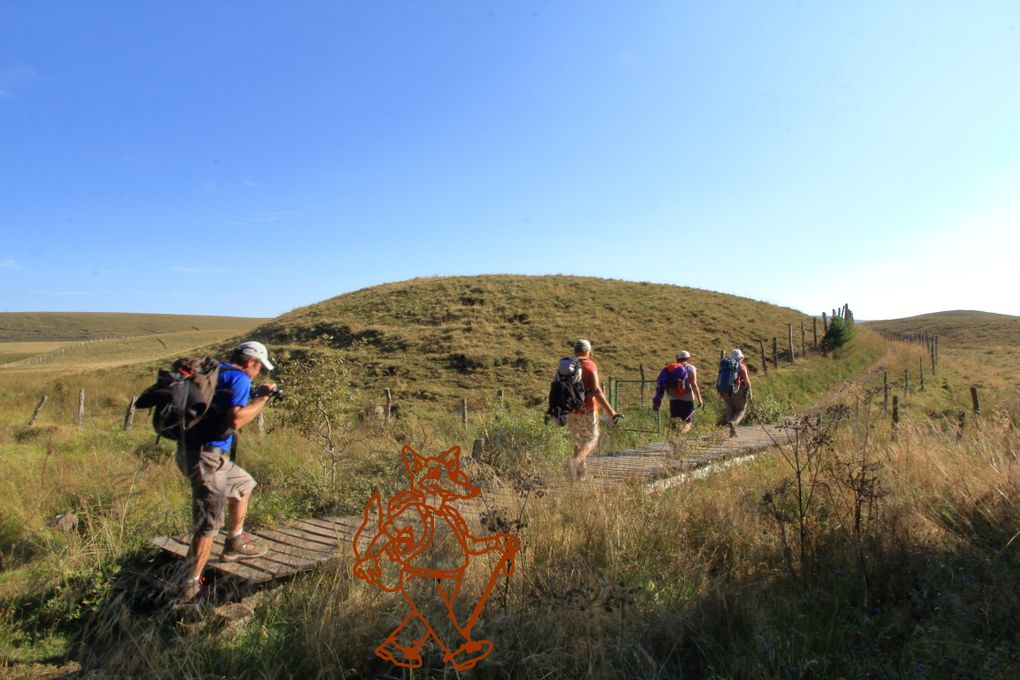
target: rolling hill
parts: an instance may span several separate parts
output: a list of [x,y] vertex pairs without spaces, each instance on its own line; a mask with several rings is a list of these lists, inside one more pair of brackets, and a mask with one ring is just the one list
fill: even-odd
[[914,333],[924,333],[940,335],[940,341],[962,347],[975,347],[1013,345],[1020,337],[1020,317],[972,310],[952,310],[892,320],[868,322],[867,325],[883,333],[895,335],[908,335]]
[[102,338],[118,338],[192,331],[234,331],[241,334],[266,319],[238,317],[116,313],[40,312],[0,312],[0,342],[52,341],[78,341]]
[[609,376],[636,378],[643,363],[650,377],[680,349],[688,349],[712,374],[721,350],[741,346],[747,354],[757,354],[758,340],[777,336],[785,348],[788,322],[795,325],[798,345],[802,320],[811,342],[811,318],[798,311],[731,295],[678,286],[567,276],[490,275],[471,277],[421,278],[363,289],[290,312],[254,329],[249,335],[266,343],[280,363],[279,375],[285,382],[288,361],[300,360],[306,353],[338,355],[348,360],[355,384],[373,394],[390,387],[401,398],[448,404],[460,397],[490,397],[503,388],[508,398],[533,401],[544,398],[557,358],[570,353],[574,338],[590,338],[603,381]]

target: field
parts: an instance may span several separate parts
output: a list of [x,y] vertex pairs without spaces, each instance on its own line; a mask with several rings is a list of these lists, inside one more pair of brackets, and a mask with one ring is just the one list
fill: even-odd
[[[1015,464],[1020,398],[998,379],[999,365],[983,362],[964,334],[943,340],[941,368],[920,387],[921,346],[885,340],[860,324],[851,345],[825,356],[813,351],[768,370],[755,358],[753,422],[814,413],[815,419],[798,419],[782,449],[715,476],[651,496],[638,487],[586,488],[536,501],[517,533],[523,545],[515,573],[479,622],[496,650],[471,676],[488,678],[861,677],[1011,678],[1020,671],[1016,618],[1020,560],[1014,536],[1020,517],[1020,471]],[[240,456],[262,485],[251,506],[252,526],[322,512],[357,514],[374,488],[389,494],[403,481],[397,453],[404,443],[429,453],[483,439],[491,473],[534,495],[524,480],[558,470],[570,447],[563,430],[543,425],[540,405],[527,405],[574,334],[591,336],[606,377],[632,377],[643,362],[651,374],[680,344],[700,356],[708,408],[695,433],[714,431],[719,413],[709,385],[720,346],[756,347],[758,338],[783,337],[796,312],[751,301],[738,301],[752,328],[725,317],[733,296],[623,282],[597,282],[609,305],[584,329],[551,307],[596,280],[543,280],[531,290],[526,276],[415,280],[342,296],[252,329],[281,357],[280,381],[290,393],[267,414],[265,433],[245,429]],[[124,432],[123,408],[159,365],[191,344],[183,339],[161,355],[152,344],[115,346],[69,358],[60,370],[0,370],[0,674],[41,678],[61,667],[91,672],[93,677],[411,677],[371,654],[395,622],[402,603],[353,579],[348,561],[256,594],[251,618],[229,626],[211,616],[197,623],[179,623],[157,602],[146,576],[161,565],[149,538],[188,530],[187,486],[142,422]],[[330,458],[300,417],[322,395],[330,396],[343,438],[340,458]],[[371,407],[391,384],[403,408],[388,425]],[[605,449],[659,439],[665,432],[609,432]],[[432,654],[412,677],[456,677]],[[901,417],[895,428],[883,399],[883,377],[888,377]],[[473,397],[467,429],[462,426],[452,400],[461,394]],[[986,409],[978,419],[969,413],[971,384],[980,384]],[[79,521],[69,533],[50,526],[50,519],[71,512]],[[26,422],[41,393],[50,397],[36,426]],[[76,425],[78,394],[88,393],[86,425]],[[220,353],[232,336],[220,335],[203,347]],[[688,304],[672,318],[659,318],[679,298]],[[429,302],[446,288],[446,312]],[[519,367],[493,358],[526,357]],[[496,388],[507,391],[504,403],[492,400]],[[142,363],[122,363],[137,351]]]

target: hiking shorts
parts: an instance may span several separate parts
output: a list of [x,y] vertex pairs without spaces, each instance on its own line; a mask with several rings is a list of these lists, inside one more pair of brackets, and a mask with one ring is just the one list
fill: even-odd
[[188,448],[178,447],[176,458],[177,467],[190,480],[192,492],[193,533],[197,536],[213,537],[224,524],[224,507],[227,499],[238,500],[253,490],[257,484],[250,474],[230,460],[229,453],[217,447]]
[[572,442],[575,452],[579,451],[583,448],[591,445],[598,440],[599,432],[597,413],[594,411],[588,413],[582,412],[573,412],[566,415],[566,423],[571,433]]
[[695,405],[693,400],[689,401],[678,399],[671,399],[669,404],[670,412],[670,417],[675,419],[678,418],[687,423],[692,422],[695,409]]

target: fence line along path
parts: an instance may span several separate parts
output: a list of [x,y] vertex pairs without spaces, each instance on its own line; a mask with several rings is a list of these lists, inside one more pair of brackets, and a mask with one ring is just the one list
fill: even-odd
[[[724,431],[701,437],[689,437],[675,442],[659,442],[642,447],[592,456],[587,463],[588,477],[579,484],[581,489],[611,484],[642,483],[649,492],[661,490],[687,478],[691,471],[767,449],[786,438],[776,426],[746,426],[738,428],[738,437],[726,437]],[[270,549],[263,557],[228,561],[220,559],[226,535],[222,532],[214,538],[214,546],[207,568],[251,584],[262,584],[338,562],[342,556],[351,556],[354,536],[362,520],[362,515],[309,517],[250,532],[251,537]],[[472,530],[481,535],[492,533],[482,526],[484,517],[495,509],[518,517],[526,500],[496,480],[487,480],[473,474],[477,469],[468,462],[472,459],[465,453],[463,460],[465,471],[482,490],[480,497],[458,503],[458,508]],[[164,536],[153,539],[152,543],[173,556],[186,559],[191,535]],[[553,494],[571,484],[562,473],[543,480],[543,489]]]

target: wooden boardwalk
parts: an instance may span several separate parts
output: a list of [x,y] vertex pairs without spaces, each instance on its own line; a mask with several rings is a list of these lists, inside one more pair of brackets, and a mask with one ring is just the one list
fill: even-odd
[[[676,445],[659,443],[633,449],[593,456],[588,461],[588,477],[579,488],[626,483],[643,483],[648,492],[659,491],[687,479],[693,472],[726,461],[732,461],[773,446],[773,438],[782,443],[787,437],[775,426],[738,427],[738,437],[731,438],[716,434],[699,438],[689,438]],[[351,515],[299,519],[271,528],[263,528],[250,532],[251,537],[270,549],[264,557],[229,561],[220,559],[225,537],[223,532],[215,537],[213,551],[207,567],[250,584],[262,584],[337,562],[341,555],[353,556],[352,541],[363,516]],[[495,487],[480,479],[473,479],[483,490],[481,497],[458,504],[458,508],[473,530],[482,531],[483,517],[494,509],[509,510],[510,516],[516,516],[521,500],[512,489]],[[190,535],[157,537],[151,543],[171,554],[184,559],[187,554]],[[546,493],[553,493],[571,484],[563,474],[542,480]]]

